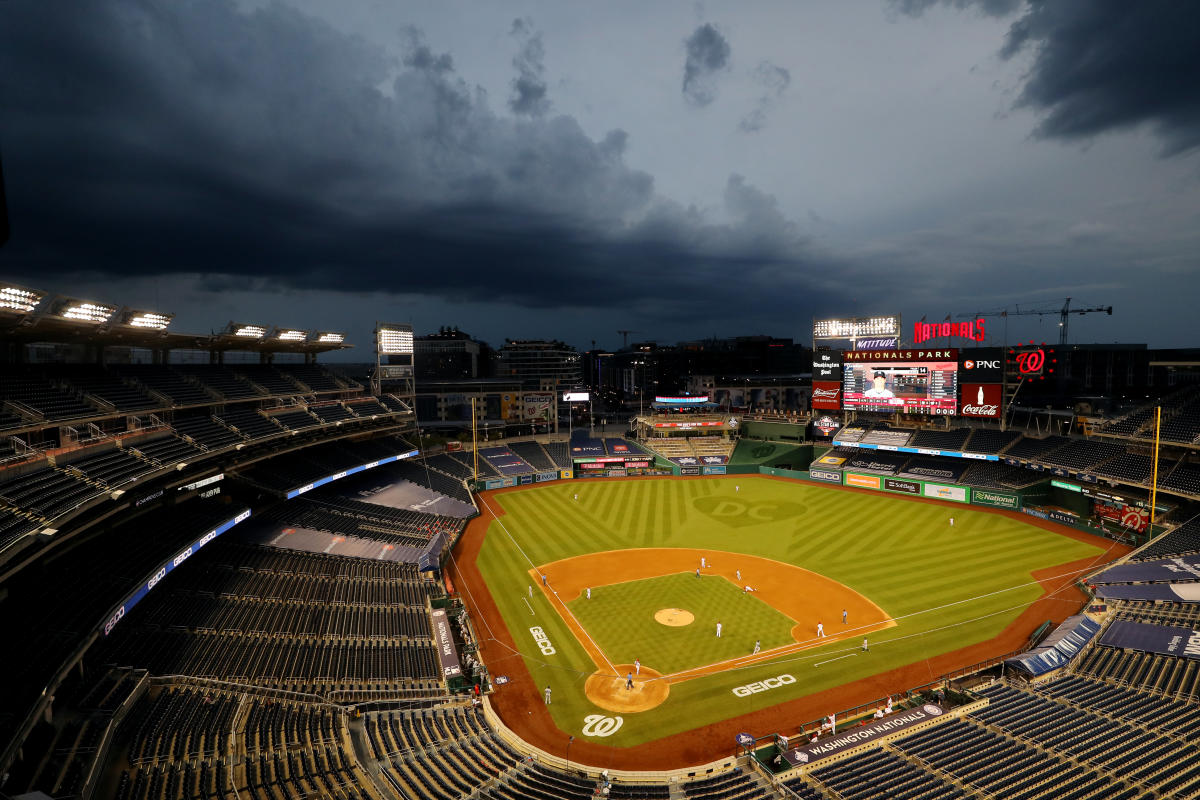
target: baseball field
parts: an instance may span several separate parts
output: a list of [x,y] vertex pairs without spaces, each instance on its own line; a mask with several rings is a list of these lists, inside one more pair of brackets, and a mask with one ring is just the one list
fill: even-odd
[[[1005,633],[1018,644],[1045,619],[1077,611],[1081,595],[1072,588],[1079,571],[1115,558],[1125,550],[1085,534],[1063,535],[1020,515],[758,476],[716,478],[572,481],[484,494],[479,498],[484,515],[461,543],[451,575],[481,618],[477,625],[491,675],[504,677],[493,700],[510,728],[540,727],[542,742],[560,737],[625,749],[732,720],[759,736],[753,725],[778,724],[757,711],[794,707],[800,697],[828,697],[834,688],[865,681],[873,698],[937,678],[951,660]],[[792,719],[789,733],[819,714]],[[908,683],[892,686],[881,675]]]

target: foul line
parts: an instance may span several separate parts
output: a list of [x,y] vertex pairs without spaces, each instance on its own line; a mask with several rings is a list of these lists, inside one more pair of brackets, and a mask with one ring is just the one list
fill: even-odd
[[[558,597],[557,592],[552,592],[547,595],[557,601],[563,612],[570,616],[575,625],[608,666],[612,674],[616,673],[615,667],[604,652],[598,645],[562,600]],[[530,566],[539,576],[545,579],[545,574],[540,571],[512,536],[500,516],[496,514],[486,499],[480,496],[480,500],[493,516],[494,520],[501,528]],[[542,588],[549,588],[547,585]]]
[[528,599],[522,596],[521,598],[525,603],[529,609],[532,616],[535,616],[535,613],[528,601]]
[[848,654],[823,661],[814,663],[813,666],[816,667],[839,660],[850,657],[856,657],[858,653],[850,653]]

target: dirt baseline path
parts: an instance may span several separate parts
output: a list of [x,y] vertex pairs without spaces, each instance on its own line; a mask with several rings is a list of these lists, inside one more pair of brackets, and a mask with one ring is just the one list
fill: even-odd
[[[819,573],[764,557],[707,549],[679,548],[637,548],[588,554],[545,564],[530,570],[531,580],[540,587],[603,676],[622,676],[564,604],[582,597],[587,589],[676,574],[723,577],[739,588],[750,587],[758,598],[795,621],[790,633],[795,643],[738,658],[697,667],[663,676],[668,683],[677,683],[768,660],[841,639],[852,639],[896,625],[880,607],[849,587]],[[825,637],[817,638],[817,624],[823,624]],[[539,571],[547,577],[544,585],[537,577]],[[848,623],[842,625],[842,611],[846,611]]]
[[[877,674],[868,679],[850,683],[719,723],[626,749],[577,738],[570,753],[573,760],[596,767],[632,770],[657,770],[681,768],[710,762],[728,755],[734,735],[739,731],[793,733],[797,726],[837,710],[846,709],[915,687],[952,671],[1010,654],[1025,644],[1030,632],[1047,619],[1057,624],[1078,610],[1087,597],[1070,583],[1054,576],[1102,565],[1131,551],[1129,547],[1109,542],[1109,551],[1098,556],[1033,572],[1045,593],[994,639]],[[566,757],[566,736],[555,724],[475,564],[489,525],[503,510],[492,499],[498,495],[528,487],[514,487],[482,493],[480,516],[471,521],[456,546],[446,572],[452,577],[477,625],[481,651],[493,674],[507,674],[511,680],[492,695],[492,705],[505,724],[533,746],[561,757]],[[972,506],[970,510],[1001,515],[1091,544],[1101,544],[1103,539],[1013,511]],[[963,507],[944,500],[913,500],[955,508]],[[829,485],[831,491],[866,492],[870,490]],[[795,482],[779,476],[756,476],[761,479]],[[710,478],[679,477],[665,480],[705,480]],[[628,478],[623,480],[660,480],[664,478]]]

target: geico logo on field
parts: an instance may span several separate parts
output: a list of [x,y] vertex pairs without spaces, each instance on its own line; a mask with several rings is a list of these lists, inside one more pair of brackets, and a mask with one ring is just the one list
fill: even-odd
[[795,677],[789,674],[785,674],[777,677],[768,678],[761,681],[752,683],[732,689],[735,696],[742,697],[796,683]]
[[529,629],[540,651],[544,655],[552,655],[557,652],[541,627],[536,626]]

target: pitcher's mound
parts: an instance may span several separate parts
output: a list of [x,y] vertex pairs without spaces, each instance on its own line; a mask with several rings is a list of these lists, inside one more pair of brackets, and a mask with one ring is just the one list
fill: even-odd
[[626,688],[627,684],[626,675],[634,670],[632,665],[616,665],[616,670],[620,673],[621,677],[597,673],[590,675],[585,681],[585,692],[588,699],[594,704],[606,710],[619,713],[633,713],[650,710],[660,705],[666,700],[669,693],[669,683],[656,671],[642,666],[640,675],[633,677],[633,689]]
[[691,624],[694,620],[694,615],[690,612],[683,609],[675,608],[667,608],[656,611],[654,616],[655,620],[661,624],[672,627],[681,627]]

